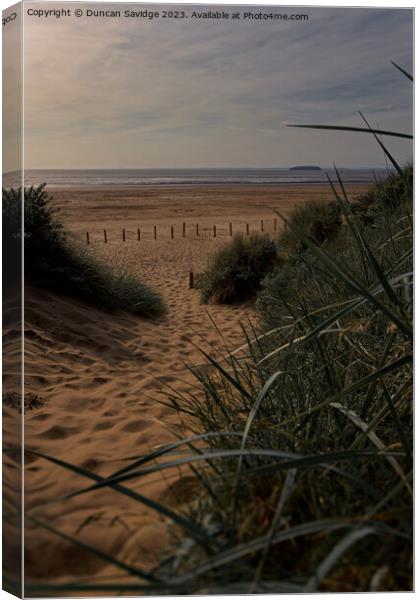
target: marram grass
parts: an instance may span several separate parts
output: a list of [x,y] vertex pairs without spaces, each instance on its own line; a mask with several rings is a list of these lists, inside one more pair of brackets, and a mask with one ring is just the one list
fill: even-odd
[[[166,307],[160,295],[145,284],[129,274],[117,272],[72,241],[56,214],[58,211],[51,206],[51,200],[43,184],[37,187],[32,186],[24,189],[23,198],[24,216],[25,268],[25,281],[41,288],[80,299],[104,310],[128,312],[147,317],[156,317],[165,313]],[[21,219],[22,189],[3,189],[2,195],[3,233],[3,243],[5,252],[11,259],[6,264],[3,282],[7,286],[13,286],[20,277]]]

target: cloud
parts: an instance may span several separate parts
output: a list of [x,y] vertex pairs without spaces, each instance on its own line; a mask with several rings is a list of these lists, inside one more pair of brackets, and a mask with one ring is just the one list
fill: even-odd
[[[81,18],[41,19],[25,16],[25,85],[26,165],[33,168],[146,167],[183,166],[268,166],[306,162],[330,164],[334,159],[345,164],[380,163],[382,157],[375,144],[358,136],[286,129],[282,121],[360,124],[359,109],[374,123],[390,129],[411,130],[412,94],[410,84],[390,63],[391,59],[408,69],[412,67],[412,11],[402,9],[296,8],[281,7],[281,13],[307,13],[310,21],[268,21],[154,20]],[[398,142],[391,145],[405,159],[410,153],[409,144]],[[54,2],[36,3],[36,7],[54,8]],[[250,10],[238,7],[222,8],[231,12]],[[106,6],[123,12],[123,4]],[[86,9],[88,4],[74,5]]]

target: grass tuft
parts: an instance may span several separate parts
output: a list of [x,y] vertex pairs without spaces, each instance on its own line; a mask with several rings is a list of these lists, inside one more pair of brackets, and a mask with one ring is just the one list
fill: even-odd
[[341,208],[338,202],[309,201],[303,205],[296,207],[290,221],[292,227],[287,228],[280,234],[278,242],[279,252],[282,256],[287,255],[294,251],[300,251],[306,249],[306,245],[292,229],[293,225],[298,225],[314,243],[319,245],[327,241],[331,241],[336,239],[342,223],[342,215]]
[[265,275],[273,269],[278,260],[276,245],[268,236],[254,234],[248,238],[241,234],[237,234],[229,245],[225,247],[213,256],[205,273],[200,277],[199,286],[202,291],[202,299],[205,303],[212,301],[229,304],[240,302],[255,298],[257,293],[260,288],[260,284]]

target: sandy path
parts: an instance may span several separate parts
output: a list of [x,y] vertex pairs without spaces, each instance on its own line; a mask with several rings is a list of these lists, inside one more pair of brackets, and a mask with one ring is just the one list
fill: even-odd
[[[197,364],[203,361],[198,348],[203,347],[214,355],[223,350],[225,342],[211,323],[210,315],[233,348],[243,341],[239,322],[255,318],[252,308],[244,306],[206,306],[200,303],[199,292],[188,288],[188,271],[203,271],[209,255],[229,240],[228,222],[233,222],[236,230],[250,221],[257,229],[262,218],[274,228],[274,206],[288,213],[295,202],[329,195],[325,186],[294,188],[241,189],[179,190],[88,190],[54,191],[54,204],[61,209],[61,217],[75,238],[85,242],[84,234],[87,229],[93,234],[88,249],[115,267],[137,275],[160,292],[168,305],[168,315],[161,319],[151,321],[128,315],[110,315],[68,298],[60,298],[51,293],[27,288],[25,307],[26,345],[26,391],[38,395],[43,406],[26,412],[25,425],[26,446],[62,459],[103,476],[123,466],[125,457],[143,454],[174,438],[169,428],[179,425],[177,414],[157,401],[168,384],[180,392],[190,391],[193,380],[185,363]],[[162,556],[167,540],[165,524],[157,514],[128,498],[108,489],[86,494],[70,501],[45,504],[87,484],[87,480],[39,459],[28,459],[26,466],[26,509],[38,507],[37,516],[63,531],[137,566],[150,567]],[[101,560],[26,522],[26,574],[33,579],[63,578],[108,573]],[[160,502],[174,506],[192,498],[194,491],[187,479],[179,486],[179,472],[167,478],[153,476],[131,483],[130,487]],[[139,243],[135,234],[140,223],[145,233]],[[154,223],[159,227],[158,241],[151,239]],[[218,223],[218,238],[211,237],[213,223]],[[188,224],[186,239],[180,237],[185,220]],[[122,242],[121,227],[127,227],[127,242]],[[176,239],[170,239],[170,226],[176,227]],[[108,244],[103,242],[103,227],[108,230]],[[194,225],[200,222],[200,236],[196,238]],[[6,408],[6,417],[12,418],[13,409]],[[12,372],[5,375],[13,387]]]
[[[206,307],[200,304],[198,291],[189,290],[185,280],[168,267],[161,275],[162,283],[158,287],[168,303],[169,313],[164,319],[149,321],[131,316],[111,316],[70,300],[61,299],[47,293],[29,291],[26,303],[26,389],[41,396],[46,405],[27,414],[25,426],[27,446],[66,460],[101,475],[107,475],[125,464],[118,459],[147,452],[175,438],[167,429],[179,423],[173,410],[158,403],[167,383],[181,392],[190,390],[192,378],[184,363],[200,363],[202,359],[197,348],[204,345],[203,339],[207,340],[207,349],[222,346],[218,333],[212,326],[207,311],[220,326],[220,330],[236,345],[240,340],[238,321],[250,316],[250,310],[243,307]],[[152,566],[158,555],[156,546],[164,541],[161,536],[156,540],[156,516],[135,503],[111,491],[102,491],[71,503],[72,512],[63,514],[63,503],[41,511],[42,517],[68,533],[78,531],[87,518],[93,519],[83,530],[84,540],[117,556],[127,544],[133,546],[133,532],[138,532],[140,543],[129,559],[144,566]],[[27,467],[27,507],[37,506],[48,498],[59,497],[80,487],[82,480],[41,460],[37,460]],[[50,576],[61,574],[65,562],[67,573],[94,572],[102,566],[97,559],[79,562],[75,554],[73,571],[69,557],[75,552],[59,540],[52,541],[47,535],[41,551],[55,558],[48,563]],[[153,476],[131,487],[159,501],[175,503],[181,498],[168,495],[171,479]],[[29,542],[28,569],[29,574],[41,576],[46,563],[38,564],[39,545],[32,538]],[[125,263],[123,254],[118,257]]]

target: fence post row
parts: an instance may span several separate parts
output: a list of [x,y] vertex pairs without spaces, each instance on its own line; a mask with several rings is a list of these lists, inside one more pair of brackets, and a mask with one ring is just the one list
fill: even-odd
[[[186,239],[186,225],[187,225],[184,221],[182,224],[182,237]],[[170,229],[171,239],[175,239],[175,227],[171,225]],[[233,223],[229,221],[229,236],[232,237],[233,235]],[[154,240],[157,240],[157,227],[155,224],[153,227],[153,234]],[[107,243],[108,241],[107,229],[104,229],[103,232],[104,239],[104,243]],[[273,218],[273,231],[277,231],[277,218]],[[124,227],[122,230],[122,239],[124,243],[126,240],[126,230]],[[246,222],[246,235],[250,236],[250,224]],[[213,237],[216,238],[217,236],[217,226],[213,224]],[[86,235],[86,241],[87,245],[90,245],[90,234],[87,230]],[[137,240],[141,242],[141,231],[139,227],[137,230]],[[264,232],[264,220],[261,218],[260,225],[261,232]],[[196,223],[195,229],[197,238],[199,236],[199,223]]]

